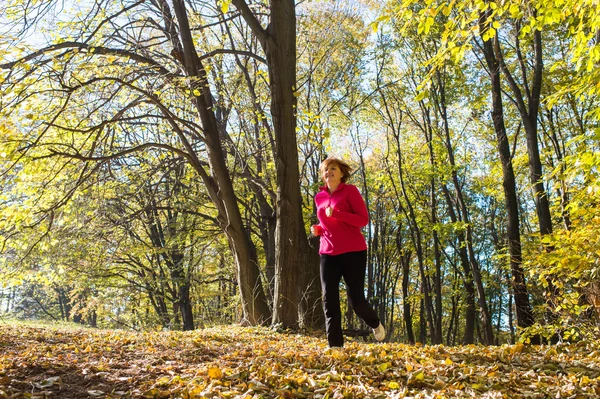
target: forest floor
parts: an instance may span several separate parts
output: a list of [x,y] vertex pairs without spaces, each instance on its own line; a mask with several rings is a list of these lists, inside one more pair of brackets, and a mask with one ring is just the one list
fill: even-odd
[[549,346],[508,345],[492,347],[476,346],[424,346],[389,343],[371,343],[351,339],[343,350],[329,352],[324,338],[278,332],[267,328],[247,328],[228,326],[185,332],[161,332],[143,333],[119,330],[95,330],[10,324],[0,321],[0,398],[49,398],[72,399],[95,398],[428,398],[583,398],[600,396],[600,342],[583,342],[576,344]]

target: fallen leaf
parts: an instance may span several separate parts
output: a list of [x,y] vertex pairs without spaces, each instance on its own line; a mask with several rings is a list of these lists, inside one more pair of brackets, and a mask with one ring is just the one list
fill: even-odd
[[57,377],[51,377],[38,383],[34,383],[34,386],[39,389],[43,389],[47,388],[52,387],[55,383],[60,381],[60,377],[56,376]]
[[209,368],[208,373],[209,377],[213,379],[218,379],[222,378],[223,374],[220,368],[216,367],[211,367],[213,368]]

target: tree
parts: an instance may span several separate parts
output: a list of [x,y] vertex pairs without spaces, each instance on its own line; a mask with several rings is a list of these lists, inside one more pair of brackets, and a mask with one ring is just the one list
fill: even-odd
[[518,325],[522,328],[531,327],[535,322],[528,295],[522,263],[519,214],[519,208],[516,193],[516,186],[507,134],[504,119],[502,100],[502,92],[500,82],[500,69],[499,62],[494,52],[492,40],[484,34],[491,28],[488,21],[489,13],[482,12],[480,16],[480,29],[483,41],[483,51],[491,83],[492,109],[492,119],[494,126],[503,173],[503,184],[507,213],[507,234],[513,286]]
[[[508,215],[507,228],[511,268],[513,275],[518,324],[523,328],[533,325],[534,320],[521,265],[522,261],[519,224],[518,206],[515,188],[516,184],[511,161],[511,156],[503,118],[502,93],[500,78],[500,62],[494,52],[493,41],[496,36],[496,29],[500,26],[493,17],[509,11],[509,4],[499,9],[496,3],[462,4],[455,9],[449,5],[438,7],[432,4],[424,6],[431,12],[418,14],[423,16],[413,20],[415,1],[395,7],[393,12],[398,18],[407,17],[400,30],[405,31],[410,27],[417,26],[418,32],[442,37],[441,42],[434,55],[428,63],[431,67],[429,76],[421,85],[422,91],[445,65],[447,60],[461,61],[466,51],[472,49],[472,43],[480,36],[483,43],[481,47],[491,83],[492,97],[492,121],[498,144],[498,149],[503,169],[503,179]],[[541,79],[541,61],[536,70],[534,90],[530,104],[533,110],[537,109]],[[486,334],[490,336],[490,318],[486,317]],[[443,22],[439,29],[433,28],[436,17]],[[474,27],[470,32],[462,30],[467,26]],[[477,13],[470,11],[475,9]],[[510,12],[514,12],[511,7]]]
[[[560,4],[545,2],[391,2],[379,24],[377,40],[364,19],[373,12],[373,3],[229,1],[139,1],[84,3],[53,18],[60,2],[26,2],[11,0],[2,9],[0,63],[0,278],[7,286],[2,303],[23,315],[72,320],[102,327],[191,329],[206,323],[271,323],[290,328],[320,326],[316,239],[306,240],[307,225],[314,223],[314,195],[321,183],[317,166],[328,154],[344,157],[356,166],[355,184],[359,185],[369,207],[367,296],[385,322],[390,339],[436,343],[500,343],[559,333],[556,338],[577,339],[594,335],[597,273],[592,254],[596,253],[597,151],[598,103],[594,81],[597,43],[594,9],[587,0]],[[547,195],[553,233],[540,237],[539,197],[531,189],[539,180]],[[523,330],[548,298],[543,290],[552,283],[557,289],[551,301],[558,306],[551,325],[541,320]],[[528,124],[536,124],[541,180],[532,177]],[[37,32],[25,39],[23,12]],[[348,328],[356,325],[354,317],[347,317]]]
[[[299,319],[310,326],[319,318],[314,310],[320,298],[320,287],[313,268],[303,266],[315,264],[316,259],[310,248],[302,216],[296,133],[296,25],[295,4],[294,0],[272,1],[270,5],[270,19],[267,29],[263,28],[259,21],[244,0],[232,0],[258,39],[266,56],[271,94],[271,110],[275,139],[275,158],[277,189],[277,224],[275,234],[276,243],[275,264],[275,281],[273,311],[273,323],[294,328],[299,326]],[[301,283],[296,282],[299,275]]]
[[[58,63],[55,67],[81,74],[81,84],[66,81],[64,111],[68,110],[80,90],[91,90],[97,84],[111,82],[122,92],[136,93],[138,103],[132,102],[123,106],[112,104],[123,112],[133,112],[138,104],[151,104],[171,128],[179,140],[176,145],[150,142],[118,153],[93,154],[82,147],[67,151],[52,150],[51,155],[76,158],[84,162],[96,162],[121,156],[123,152],[158,147],[183,155],[198,173],[218,210],[218,220],[228,238],[238,266],[238,279],[245,319],[253,325],[268,322],[270,315],[262,285],[255,250],[243,223],[221,139],[222,128],[215,113],[212,87],[205,63],[210,54],[199,56],[193,28],[197,18],[190,19],[188,6],[182,1],[174,1],[171,7],[166,1],[157,1],[146,5],[141,2],[124,4],[119,10],[100,3],[92,8],[89,16],[96,16],[83,25],[77,40],[69,41],[61,39],[16,61],[4,63],[2,68],[10,72],[4,81],[5,88],[11,86],[15,92],[33,90],[25,76],[41,74],[49,59],[61,61],[68,58],[67,63]],[[300,266],[307,263],[308,243],[302,221],[298,183],[298,162],[295,135],[295,22],[294,2],[274,3],[270,10],[272,23],[268,29],[261,28],[259,21],[244,2],[236,2],[246,21],[254,31],[266,54],[272,88],[272,118],[274,125],[278,192],[277,269],[276,321],[290,327],[298,325],[298,311],[305,312],[308,305],[301,306],[300,293],[308,294],[307,304],[319,297],[315,276],[302,274]],[[202,127],[192,124],[193,113],[178,116],[174,103],[166,104],[157,92],[147,87],[153,78],[161,81],[162,89],[175,89],[174,94],[185,95],[202,123]],[[138,30],[140,38],[158,34],[165,39],[164,44],[156,44],[124,34],[125,43],[103,33],[111,22],[118,32],[130,21]],[[119,119],[119,111],[104,119],[89,130],[101,134],[106,127],[125,123],[125,119]],[[26,19],[39,10],[38,20],[54,5],[45,5],[49,8],[25,8]],[[104,68],[89,69],[83,74],[82,61],[90,61]],[[197,142],[203,142],[207,164],[201,158]],[[144,16],[152,16],[162,23],[144,24]],[[48,128],[65,129],[66,125],[48,123]],[[141,19],[133,16],[133,9],[142,9]],[[303,276],[307,285],[297,284],[296,276]],[[115,69],[114,60],[121,60],[121,69]],[[60,85],[61,74],[52,75]],[[88,130],[77,129],[84,136]],[[206,7],[204,3],[198,1],[197,6]],[[26,64],[29,71],[19,69]],[[22,25],[26,30],[33,25]],[[96,62],[103,59],[109,63]],[[205,169],[210,164],[210,173]]]

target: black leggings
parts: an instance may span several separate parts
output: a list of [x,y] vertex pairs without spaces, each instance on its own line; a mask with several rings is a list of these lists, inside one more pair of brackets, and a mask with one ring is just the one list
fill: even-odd
[[330,346],[343,346],[343,337],[341,323],[341,315],[339,289],[339,284],[343,276],[347,288],[351,305],[358,317],[373,329],[379,326],[380,320],[376,313],[364,297],[364,286],[367,250],[356,252],[351,252],[338,255],[328,255],[322,254],[320,260],[320,273],[323,296],[323,304],[326,321],[326,328],[327,338]]

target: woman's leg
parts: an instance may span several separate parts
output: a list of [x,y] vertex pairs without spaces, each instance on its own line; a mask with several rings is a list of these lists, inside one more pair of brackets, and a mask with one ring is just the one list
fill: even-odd
[[376,313],[364,296],[364,285],[366,266],[367,251],[345,253],[339,256],[344,258],[340,260],[342,265],[342,272],[348,291],[351,304],[355,312],[366,324],[372,328],[376,328],[380,325],[380,320]]
[[339,290],[339,284],[342,276],[340,264],[337,258],[340,256],[321,255],[320,262],[320,273],[322,289],[322,294],[323,306],[326,319],[326,331],[328,342],[330,347],[343,347],[343,337],[341,323],[341,316]]

